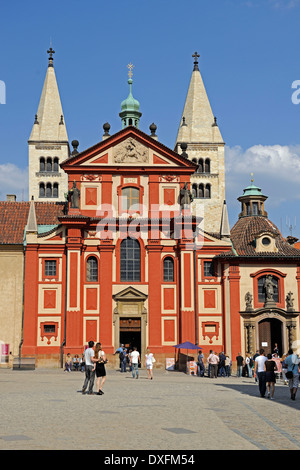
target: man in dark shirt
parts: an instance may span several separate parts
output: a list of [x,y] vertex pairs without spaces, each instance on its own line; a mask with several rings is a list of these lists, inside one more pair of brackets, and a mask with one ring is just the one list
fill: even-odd
[[244,363],[244,359],[241,355],[241,353],[240,352],[236,358],[237,364],[237,377],[242,377],[242,372]]

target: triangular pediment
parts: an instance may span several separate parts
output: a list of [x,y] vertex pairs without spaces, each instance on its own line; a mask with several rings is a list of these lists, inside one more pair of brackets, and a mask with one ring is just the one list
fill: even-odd
[[138,129],[134,127],[128,127],[90,148],[64,161],[61,166],[66,171],[76,168],[94,171],[98,171],[102,168],[124,168],[135,167],[152,168],[156,167],[162,169],[165,167],[170,171],[170,169],[188,169],[191,171],[195,171],[195,165],[191,162]]
[[145,294],[136,289],[131,286],[129,286],[120,292],[114,295],[113,297],[115,301],[144,301],[149,297]]

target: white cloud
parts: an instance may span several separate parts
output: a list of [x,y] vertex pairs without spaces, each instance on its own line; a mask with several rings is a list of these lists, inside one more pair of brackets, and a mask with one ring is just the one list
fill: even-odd
[[238,190],[238,196],[242,194],[243,189],[242,184],[247,186],[250,182],[252,172],[255,184],[261,187],[263,193],[269,197],[269,205],[277,206],[283,202],[300,199],[300,145],[291,146],[273,145],[256,145],[244,150],[239,146],[226,148],[225,158],[226,174],[226,188],[230,200]]
[[10,163],[6,163],[4,164],[0,164],[0,200],[6,200],[6,194],[15,194],[17,197],[17,201],[28,200],[28,168],[23,169],[18,167],[14,164]]

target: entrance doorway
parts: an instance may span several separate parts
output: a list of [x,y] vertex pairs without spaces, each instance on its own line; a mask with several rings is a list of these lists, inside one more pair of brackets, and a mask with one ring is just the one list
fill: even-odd
[[134,347],[138,347],[137,348],[141,355],[141,318],[126,318],[122,317],[124,318],[120,318],[120,343],[124,345],[128,351]]
[[281,357],[283,352],[282,335],[282,323],[280,320],[273,318],[262,320],[259,324],[259,349],[262,348],[265,350],[265,354],[273,353],[274,348],[276,343],[279,350],[279,356]]

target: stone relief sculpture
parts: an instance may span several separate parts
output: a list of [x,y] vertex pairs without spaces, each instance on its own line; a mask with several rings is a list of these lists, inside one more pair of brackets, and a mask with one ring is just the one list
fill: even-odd
[[144,163],[148,162],[148,150],[141,144],[134,139],[133,138],[129,138],[115,147],[114,152],[114,162],[119,163]]

